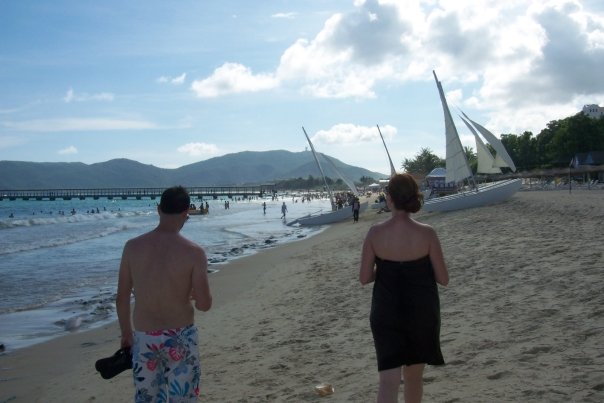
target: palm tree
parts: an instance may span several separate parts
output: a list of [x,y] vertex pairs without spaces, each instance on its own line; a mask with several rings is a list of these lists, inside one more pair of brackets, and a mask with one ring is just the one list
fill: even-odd
[[464,149],[465,154],[469,165],[473,173],[476,173],[477,169],[477,163],[478,163],[476,154],[473,150],[472,147],[465,146]]

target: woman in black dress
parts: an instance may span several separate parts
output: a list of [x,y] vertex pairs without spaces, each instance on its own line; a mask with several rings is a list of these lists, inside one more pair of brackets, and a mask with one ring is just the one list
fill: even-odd
[[379,380],[378,402],[397,402],[401,376],[404,380],[405,403],[421,402],[423,390],[423,372],[425,364],[442,365],[444,361],[440,348],[440,310],[437,283],[446,286],[449,280],[440,242],[434,229],[411,218],[411,214],[420,210],[423,198],[413,177],[408,174],[396,174],[390,180],[385,192],[387,204],[392,213],[391,219],[371,227],[363,244],[359,279],[362,284],[374,283],[370,320],[378,362]]

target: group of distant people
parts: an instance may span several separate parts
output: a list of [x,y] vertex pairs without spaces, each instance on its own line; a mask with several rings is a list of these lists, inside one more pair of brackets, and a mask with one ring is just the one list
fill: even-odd
[[[205,249],[179,234],[188,219],[191,198],[183,187],[177,186],[165,190],[157,207],[159,222],[155,229],[126,242],[120,263],[116,304],[121,334],[121,347],[132,351],[136,401],[198,401],[201,370],[198,345],[198,331],[194,323],[194,308],[206,312],[212,307],[212,297],[207,273],[208,264]],[[440,348],[440,311],[437,284],[447,286],[449,278],[438,236],[430,226],[416,221],[410,216],[421,208],[422,196],[414,179],[408,174],[396,174],[390,180],[385,192],[386,201],[392,213],[391,218],[370,228],[362,245],[359,279],[362,284],[374,283],[370,321],[376,353],[379,376],[378,402],[397,402],[402,376],[406,402],[420,402],[422,397],[422,376],[425,364],[442,365],[444,361]],[[286,217],[287,207],[284,201],[281,207],[282,219]],[[358,211],[360,204],[357,198],[352,203],[353,210]],[[133,293],[136,301],[132,313],[130,297]],[[263,209],[266,214],[266,203],[262,203]]]
[[[86,210],[86,214],[99,214],[101,210],[97,207],[89,210]],[[70,212],[71,216],[77,214],[77,211],[73,207]],[[65,215],[65,211],[60,209],[57,213],[58,215],[63,216]],[[9,218],[15,218],[15,214],[11,212],[8,217]],[[55,212],[51,211],[46,212],[51,215]],[[44,211],[40,211],[41,215],[46,213]],[[106,211],[106,207],[103,207],[103,211]],[[32,214],[32,215],[36,215],[36,214],[35,210]]]

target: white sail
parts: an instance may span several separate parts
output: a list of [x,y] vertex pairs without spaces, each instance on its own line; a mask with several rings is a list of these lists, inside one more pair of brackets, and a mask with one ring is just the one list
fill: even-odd
[[475,135],[477,150],[477,163],[478,161],[477,170],[478,173],[493,174],[500,174],[502,170],[498,167],[494,166],[495,161],[491,153],[486,146],[479,137]]
[[386,151],[388,157],[391,170],[391,177],[395,175],[396,174],[396,170],[395,169],[392,161],[387,147],[378,124],[376,125]]
[[496,154],[495,158],[494,159],[493,166],[496,167],[502,168],[503,167],[509,167],[509,165],[503,160],[499,154]]
[[448,106],[441,83],[439,82],[435,72],[433,70],[433,74],[436,81],[439,92],[444,114],[446,134],[446,177],[445,179],[447,183],[452,182],[456,183],[473,176],[471,171],[463,148],[461,143]]
[[[495,149],[496,153],[496,166],[503,167],[509,167],[514,172],[517,170],[513,161],[507,152],[502,142],[492,133],[484,127],[470,119],[466,114],[462,112],[465,118],[473,124],[477,129],[485,138],[490,145]],[[506,165],[500,165],[502,160]]]
[[343,175],[337,168],[333,161],[329,157],[324,154],[320,153],[323,157],[323,158],[329,162],[332,168],[335,172],[349,188],[354,195],[358,197],[359,197],[359,194],[357,189],[354,183],[348,178]]
[[305,136],[311,148],[313,156],[316,162],[322,176],[324,183],[325,186],[328,192],[330,198],[332,209],[332,210],[336,211],[336,205],[331,190],[328,185],[326,179],[325,175],[318,158],[317,156],[313,145],[304,128],[303,126],[302,128]]
[[491,153],[483,142],[478,134],[474,128],[467,120],[460,116],[462,120],[475,137],[477,152],[477,172],[480,173],[492,174],[501,173],[501,169],[494,166],[495,161]]

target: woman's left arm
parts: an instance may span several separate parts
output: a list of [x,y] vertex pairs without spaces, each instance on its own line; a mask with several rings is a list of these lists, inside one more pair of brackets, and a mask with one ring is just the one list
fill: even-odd
[[441,245],[438,237],[435,231],[430,227],[430,246],[429,253],[435,276],[436,282],[443,286],[447,286],[449,282],[448,270],[444,260],[444,257]]

